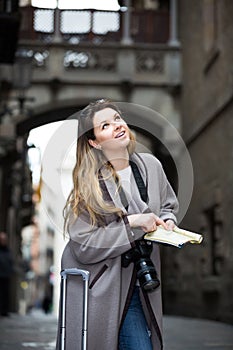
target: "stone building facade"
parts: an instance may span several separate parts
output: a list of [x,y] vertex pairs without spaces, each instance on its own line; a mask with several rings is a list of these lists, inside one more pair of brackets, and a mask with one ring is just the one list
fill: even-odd
[[[176,135],[170,132],[170,123],[180,130],[180,117],[179,113],[180,95],[175,93],[180,84],[180,49],[176,39],[176,6],[169,10],[169,1],[142,1],[140,6],[129,0],[123,2],[128,9],[120,9],[114,13],[89,10],[84,12],[55,9],[38,9],[19,1],[15,0],[8,1],[4,0],[0,3],[0,22],[4,19],[13,21],[20,18],[20,26],[13,25],[15,30],[12,40],[2,40],[3,48],[0,52],[0,202],[0,227],[8,232],[16,261],[20,271],[15,277],[13,292],[14,305],[12,311],[18,311],[20,294],[25,294],[20,285],[31,274],[27,263],[25,270],[21,249],[22,230],[34,224],[33,214],[37,212],[32,201],[31,175],[27,160],[28,147],[35,147],[27,144],[28,134],[32,129],[45,124],[67,119],[92,100],[107,97],[115,101],[124,102],[140,106],[146,106],[147,112],[136,107],[137,113],[132,112],[130,124],[134,125],[140,139],[149,144],[152,152],[158,152],[163,159],[171,159],[162,145],[165,144],[176,150]],[[60,269],[60,259],[56,260],[58,243],[55,238],[60,234],[55,230],[54,235],[49,224],[40,219],[40,240],[43,247],[40,251],[40,257],[45,258],[39,273],[40,282],[46,276],[44,267],[52,257],[50,237],[54,236],[54,264]],[[100,22],[104,22],[103,16],[115,17],[115,25],[104,32],[98,29]],[[86,31],[77,19],[88,14],[88,26]],[[165,161],[168,173],[173,173],[174,165]],[[9,47],[12,57],[1,57],[1,53],[5,52]],[[5,27],[1,26],[0,39],[5,39]],[[162,126],[161,119],[155,111],[167,116]],[[61,218],[60,206],[53,212],[58,212]],[[174,6],[177,1],[171,0]],[[56,280],[60,279],[58,272]],[[76,20],[71,22],[74,15]],[[58,203],[55,199],[52,203]]]
[[233,323],[233,304],[232,300],[233,288],[233,180],[233,75],[232,67],[233,57],[233,24],[232,20],[233,12],[233,2],[229,0],[200,0],[190,1],[180,0],[179,4],[180,12],[180,37],[182,46],[183,72],[181,113],[182,117],[182,132],[192,160],[194,173],[194,186],[192,200],[187,213],[181,225],[204,235],[204,243],[199,246],[190,246],[178,251],[171,248],[164,253],[165,305],[166,312],[213,319]]

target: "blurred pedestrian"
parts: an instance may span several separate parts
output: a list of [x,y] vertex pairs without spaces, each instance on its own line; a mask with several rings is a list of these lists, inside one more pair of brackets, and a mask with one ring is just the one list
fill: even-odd
[[52,302],[52,298],[48,295],[46,294],[43,299],[42,304],[42,309],[44,310],[45,314],[47,314],[51,312]]
[[0,232],[0,315],[3,316],[9,316],[9,307],[10,285],[10,280],[13,273],[13,260],[11,252],[8,246],[8,237],[6,233],[4,232]]

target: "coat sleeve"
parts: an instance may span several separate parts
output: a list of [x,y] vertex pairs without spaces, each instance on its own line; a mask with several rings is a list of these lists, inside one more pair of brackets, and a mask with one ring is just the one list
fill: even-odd
[[113,258],[119,256],[128,250],[132,248],[131,243],[135,240],[143,236],[144,232],[141,230],[131,230],[128,220],[126,215],[121,218],[116,218],[112,220],[108,220],[108,223],[104,226],[92,226],[87,213],[82,213],[79,217],[74,220],[72,224],[69,225],[69,231],[71,247],[73,254],[78,261],[83,264],[90,264],[97,263],[106,259]]
[[177,198],[174,191],[167,178],[162,166],[160,162],[158,164],[158,173],[160,184],[160,218],[164,220],[165,221],[169,219],[173,220],[176,224],[177,221],[176,216],[178,212],[179,206]]
[[146,165],[149,184],[148,186],[149,192],[149,196],[157,198],[156,203],[159,204],[156,213],[159,217],[165,221],[169,219],[173,220],[176,224],[177,221],[176,216],[178,212],[179,206],[177,198],[171,186],[163,169],[161,162],[154,156],[150,154],[143,154],[143,159]]

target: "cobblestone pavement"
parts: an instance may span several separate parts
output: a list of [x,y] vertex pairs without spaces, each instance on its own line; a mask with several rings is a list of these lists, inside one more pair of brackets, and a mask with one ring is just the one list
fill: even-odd
[[25,350],[29,349],[46,350],[55,350],[55,342],[57,321],[55,317],[51,315],[46,315],[41,312],[32,312],[34,313],[23,316],[16,314],[10,314],[10,317],[6,317],[0,318],[0,350],[19,350],[23,349]]
[[[233,350],[233,325],[226,324],[212,321],[188,318],[180,317],[164,316],[164,350]],[[8,317],[0,318],[0,350],[28,350],[32,349],[41,350],[55,350],[55,344],[57,321],[55,317],[51,315],[46,315],[38,311],[29,315],[21,316],[16,314],[12,314]]]
[[226,324],[218,322],[200,319],[187,318],[181,317],[174,317],[170,316],[164,318],[164,349],[167,350],[233,350],[233,325]]

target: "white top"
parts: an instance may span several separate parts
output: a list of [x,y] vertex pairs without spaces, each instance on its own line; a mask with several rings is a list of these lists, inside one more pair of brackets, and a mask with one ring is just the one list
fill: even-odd
[[134,214],[138,212],[138,202],[141,202],[141,207],[147,208],[147,204],[142,201],[140,193],[133,174],[132,171],[131,166],[129,166],[124,169],[119,171],[117,171],[117,173],[120,179],[120,183],[124,191],[127,200],[129,205],[128,209],[128,213],[130,214]]
[[131,166],[129,166],[121,170],[117,171],[117,173],[120,179],[120,183],[125,193],[126,197],[128,200],[129,201],[131,197],[131,179],[132,171]]

